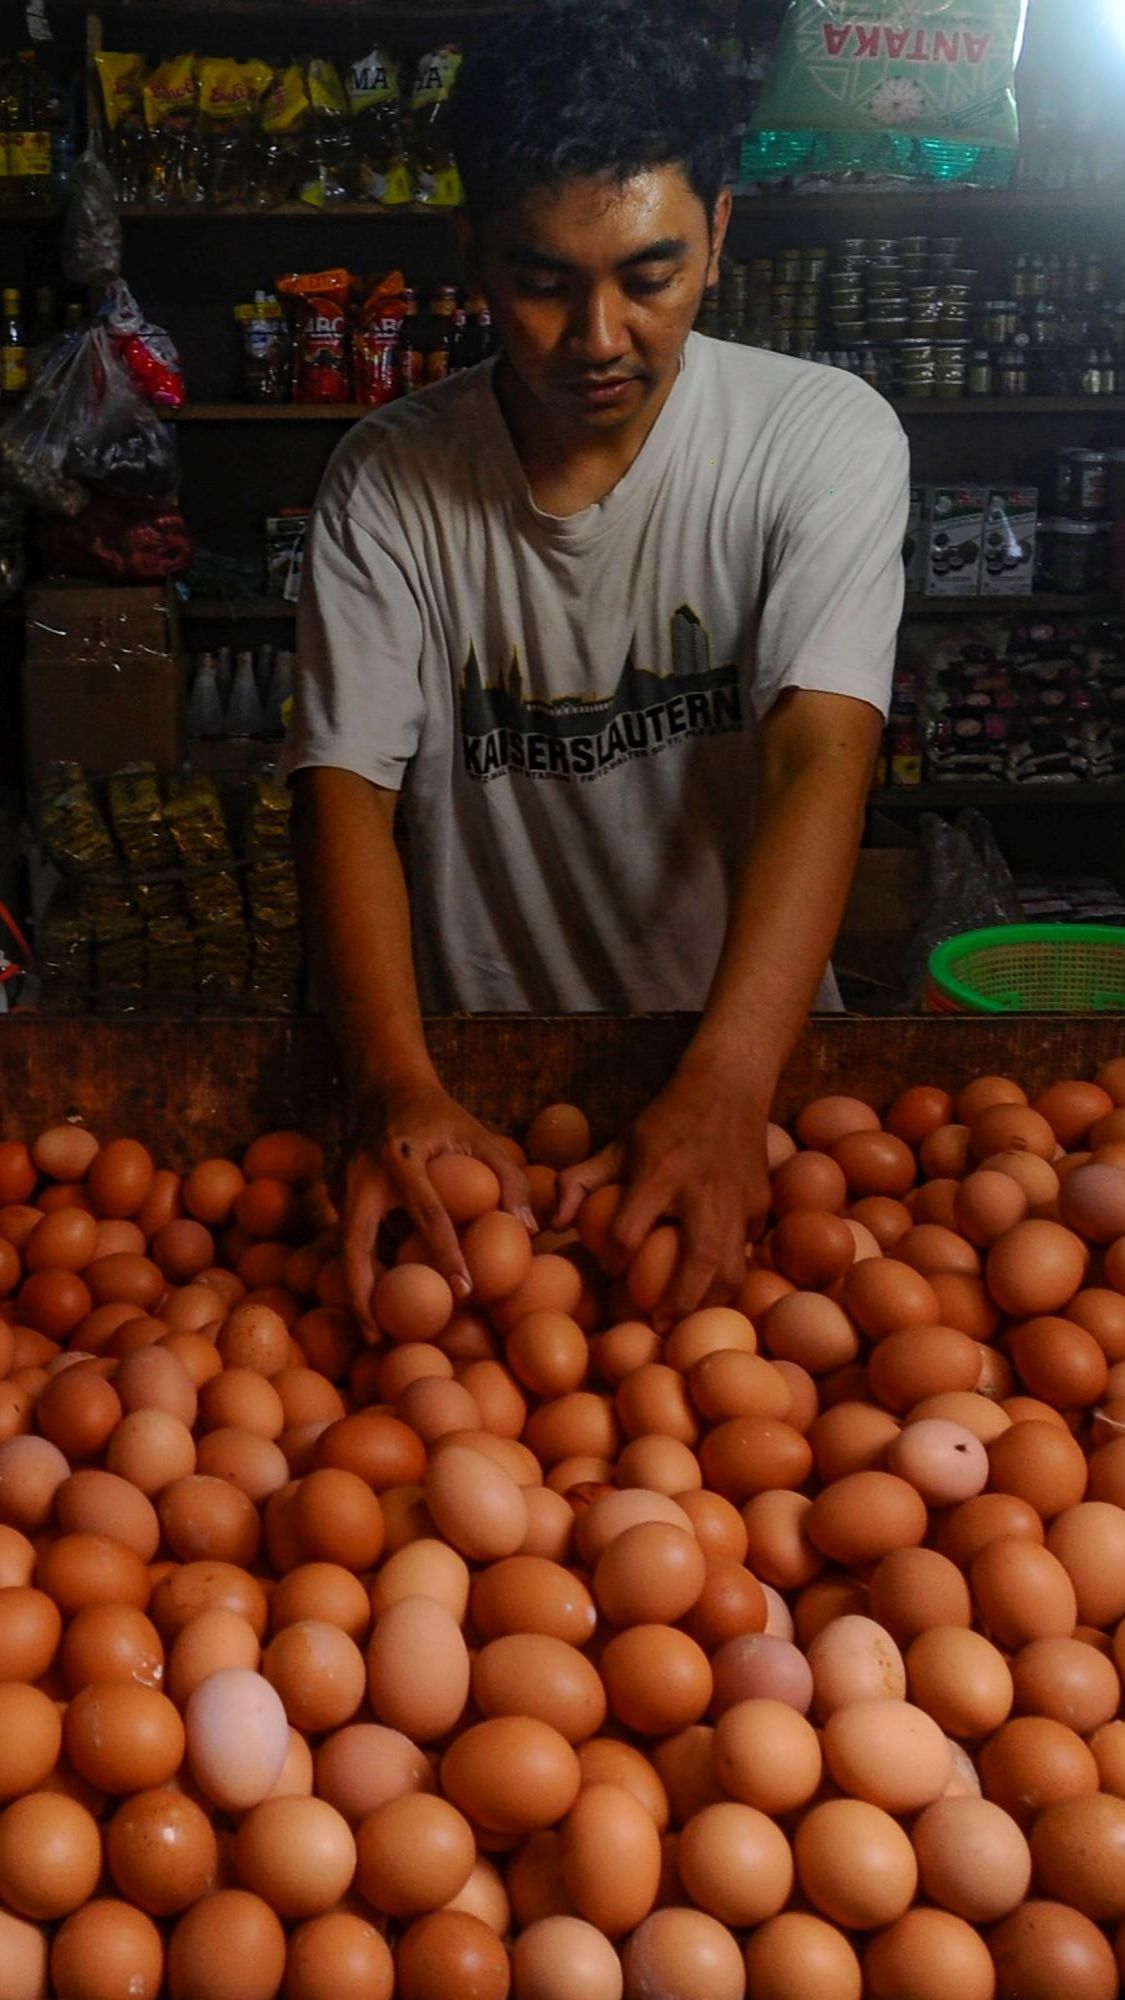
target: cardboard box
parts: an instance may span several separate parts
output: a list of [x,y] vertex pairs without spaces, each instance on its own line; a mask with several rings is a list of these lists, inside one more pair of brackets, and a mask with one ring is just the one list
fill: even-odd
[[162,772],[177,769],[184,760],[184,681],[174,600],[165,588],[109,588],[47,584],[30,588],[26,605],[27,646],[23,670],[24,743],[27,778],[34,789],[45,765],[58,759],[77,761],[92,776],[103,776],[133,761],[152,761]]
[[1033,486],[992,490],[988,500],[983,541],[983,556],[980,588],[982,597],[1026,596],[1032,594],[1035,568],[1038,509],[1038,489]]
[[974,596],[979,593],[987,491],[979,486],[931,486],[927,490],[927,546],[924,591],[926,596]]

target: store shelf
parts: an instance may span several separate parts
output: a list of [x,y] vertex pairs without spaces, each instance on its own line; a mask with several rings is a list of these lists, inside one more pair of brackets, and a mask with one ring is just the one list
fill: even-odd
[[1091,595],[1041,593],[1033,596],[993,597],[972,596],[932,598],[917,594],[908,594],[905,601],[905,617],[911,621],[948,618],[1064,615],[1073,617],[1113,613],[1120,609],[1120,601],[1110,592]]
[[[1125,188],[978,191],[962,189],[888,190],[851,189],[824,193],[736,194],[733,209],[737,219],[837,219],[847,223],[877,210],[880,215],[915,220],[922,213],[938,212],[942,219],[967,229],[982,221],[994,226],[1012,220],[1056,214],[1120,218]],[[138,205],[122,210],[124,221],[156,220],[205,223],[239,220],[292,219],[313,222],[356,220],[448,222],[453,211],[417,203],[383,209],[370,203],[342,202],[318,209],[307,204],[291,203],[269,208],[232,204],[216,209]],[[524,11],[510,4],[496,4],[490,11],[497,13]],[[269,8],[248,3],[242,11],[267,13]],[[455,16],[456,6],[443,10]]]
[[902,399],[894,401],[894,407],[900,415],[912,418],[932,418],[942,422],[947,418],[969,418],[982,415],[1020,417],[1085,414],[1089,415],[1125,413],[1125,395],[1108,396],[1033,397],[1025,396],[1001,397],[964,397],[957,399]]
[[293,620],[297,611],[296,604],[273,598],[256,598],[243,600],[201,597],[189,600],[178,607],[181,621],[204,622],[243,622],[265,620]]
[[227,221],[265,222],[278,221],[326,222],[362,220],[366,222],[391,223],[407,221],[447,223],[456,211],[425,204],[407,203],[385,208],[367,202],[347,201],[319,208],[299,202],[285,203],[270,208],[231,203],[218,208],[153,205],[134,205],[121,208],[121,218],[124,223],[137,222],[194,223],[212,226]]
[[1125,809],[1125,782],[1085,783],[1030,782],[1022,783],[951,781],[912,786],[888,787],[873,791],[868,798],[871,808],[904,812],[955,811],[967,806],[1025,808],[1088,806]]
[[214,424],[270,421],[293,422],[350,423],[370,413],[371,406],[358,404],[285,404],[213,403],[199,402],[186,404],[181,410],[166,413],[172,422]]

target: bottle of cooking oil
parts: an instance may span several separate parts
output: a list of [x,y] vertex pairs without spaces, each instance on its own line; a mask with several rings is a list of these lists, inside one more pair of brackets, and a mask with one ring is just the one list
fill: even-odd
[[27,354],[21,307],[21,296],[18,289],[4,289],[0,297],[0,402],[8,404],[19,400],[28,387]]
[[51,149],[51,85],[32,51],[22,51],[5,71],[0,89],[0,123],[5,154],[4,196],[7,207],[45,210],[53,207],[57,196]]

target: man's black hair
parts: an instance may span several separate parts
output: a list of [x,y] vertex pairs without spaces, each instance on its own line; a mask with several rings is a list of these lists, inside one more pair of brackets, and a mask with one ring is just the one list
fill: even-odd
[[477,224],[535,190],[558,187],[575,178],[597,177],[617,186],[645,170],[676,163],[711,216],[729,166],[732,133],[731,92],[722,64],[713,46],[696,30],[640,9],[574,6],[509,20],[482,38],[466,53],[452,101],[453,141],[470,215]]

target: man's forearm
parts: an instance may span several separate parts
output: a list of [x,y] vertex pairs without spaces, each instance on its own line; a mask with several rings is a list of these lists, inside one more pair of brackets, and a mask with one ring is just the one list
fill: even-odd
[[410,917],[406,886],[393,832],[394,795],[381,791],[357,774],[333,768],[298,772],[294,782],[294,829],[303,909],[320,996],[347,1062],[353,1086],[360,1094],[383,1094],[396,1084],[432,1084],[436,1080],[426,1047],[412,960]]
[[[846,901],[862,831],[864,807],[880,727],[875,712],[857,701],[824,712],[812,707],[813,728],[801,726],[811,698],[799,696],[804,707],[767,723],[754,843],[737,891],[722,955],[702,1021],[685,1060],[693,1070],[709,1071],[745,1091],[749,1103],[767,1111],[781,1071],[805,1021],[831,953]],[[843,698],[812,698],[811,703],[840,702]]]

